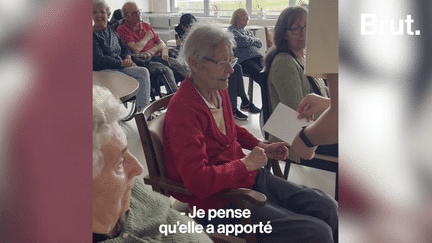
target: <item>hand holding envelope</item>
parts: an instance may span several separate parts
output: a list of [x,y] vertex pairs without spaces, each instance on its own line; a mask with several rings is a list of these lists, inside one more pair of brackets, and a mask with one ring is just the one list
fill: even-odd
[[306,95],[304,99],[302,100],[298,106],[297,111],[299,113],[298,118],[300,119],[305,118],[308,122],[312,120],[314,115],[323,113],[330,105],[330,99],[313,93]]

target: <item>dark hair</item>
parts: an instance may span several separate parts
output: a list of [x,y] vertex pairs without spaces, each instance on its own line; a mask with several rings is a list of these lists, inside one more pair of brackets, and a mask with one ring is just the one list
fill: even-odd
[[290,7],[283,10],[280,15],[276,23],[274,30],[274,46],[268,51],[264,61],[265,63],[265,68],[266,72],[269,72],[272,63],[277,54],[284,52],[288,53],[296,58],[295,54],[293,53],[288,44],[288,41],[285,39],[287,30],[297,21],[302,17],[307,14],[307,10],[302,7]]
[[185,14],[184,14],[180,17],[179,24],[175,27],[175,31],[176,31],[179,38],[182,39],[185,32],[182,27],[190,27],[194,24],[193,23],[197,21],[195,17],[191,14],[187,13]]

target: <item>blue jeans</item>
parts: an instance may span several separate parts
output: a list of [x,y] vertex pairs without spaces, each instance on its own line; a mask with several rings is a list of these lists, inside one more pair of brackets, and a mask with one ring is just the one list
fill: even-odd
[[106,72],[120,72],[125,74],[135,79],[139,82],[139,87],[138,92],[136,96],[137,103],[137,107],[142,107],[146,106],[150,104],[150,75],[148,70],[144,67],[135,66],[133,67],[126,67],[119,69],[106,69],[101,71]]
[[[282,242],[315,243],[332,243],[338,241],[338,225],[337,202],[325,193],[317,189],[312,189],[304,186],[298,185],[275,176],[265,169],[260,169],[252,189],[261,192],[267,196],[267,203],[262,207],[257,206],[251,203],[247,205],[251,212],[251,218],[254,223],[262,222],[264,226],[269,220],[273,231],[269,234],[257,234],[258,242]],[[240,219],[215,218],[210,221],[205,216],[203,219],[195,218],[197,222],[204,225],[211,223],[217,228],[217,224],[240,224]],[[224,208],[236,208],[235,203],[230,203]]]

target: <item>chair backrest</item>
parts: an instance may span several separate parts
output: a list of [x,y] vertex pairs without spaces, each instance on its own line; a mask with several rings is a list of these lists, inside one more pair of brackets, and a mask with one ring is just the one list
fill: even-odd
[[[150,177],[155,176],[159,176],[166,177],[166,170],[164,158],[163,153],[163,137],[162,135],[165,113],[162,113],[154,117],[154,113],[158,111],[162,108],[167,106],[173,94],[171,94],[160,99],[152,103],[148,106],[141,112],[135,115],[135,118],[143,148]],[[169,192],[165,191],[159,187],[153,186],[153,190],[169,196]]]
[[111,20],[108,23],[109,26],[116,31],[119,25],[123,24],[124,22],[124,21],[121,10],[119,9],[118,9],[113,12]]
[[117,9],[113,12],[111,20],[112,23],[115,20],[120,21],[122,18],[123,20],[123,18],[122,14],[121,9]]
[[260,73],[261,78],[263,85],[261,85],[262,108],[261,110],[260,117],[260,127],[262,131],[263,135],[265,139],[268,139],[268,133],[263,131],[262,128],[269,118],[270,116],[270,104],[269,100],[268,83],[267,78],[268,80],[268,73],[267,71],[263,69]]
[[265,32],[267,45],[266,47],[268,51],[274,44],[274,27],[265,27]]

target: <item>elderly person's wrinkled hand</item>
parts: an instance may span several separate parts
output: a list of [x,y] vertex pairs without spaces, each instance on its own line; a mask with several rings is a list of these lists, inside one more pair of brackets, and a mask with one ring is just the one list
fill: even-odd
[[264,149],[266,154],[267,158],[271,159],[280,160],[285,160],[287,157],[289,153],[289,151],[287,147],[285,142],[278,142],[274,143],[268,144],[261,143],[258,145]]
[[168,61],[169,56],[168,53],[168,48],[163,48],[162,51],[162,59],[166,61]]
[[305,97],[300,103],[297,108],[297,112],[299,112],[298,118],[301,119],[305,117],[308,122],[312,120],[313,120],[313,115],[322,113],[323,112],[330,106],[330,99],[313,93],[306,95]]
[[156,54],[157,51],[158,53],[158,49],[155,45],[155,47],[153,47],[150,49],[144,52],[150,54],[151,58],[152,57]]
[[247,155],[242,160],[242,161],[245,165],[248,171],[248,172],[256,170],[261,168],[267,164],[267,157],[265,152],[264,149],[261,148],[257,146]]
[[312,147],[310,147],[306,146],[306,145],[300,137],[299,134],[297,134],[292,143],[290,150],[292,152],[296,155],[303,159],[310,160],[315,156],[315,151],[317,147],[318,146]]
[[136,66],[136,65],[132,60],[130,55],[127,55],[125,59],[122,61],[121,66],[123,67],[127,67]]

